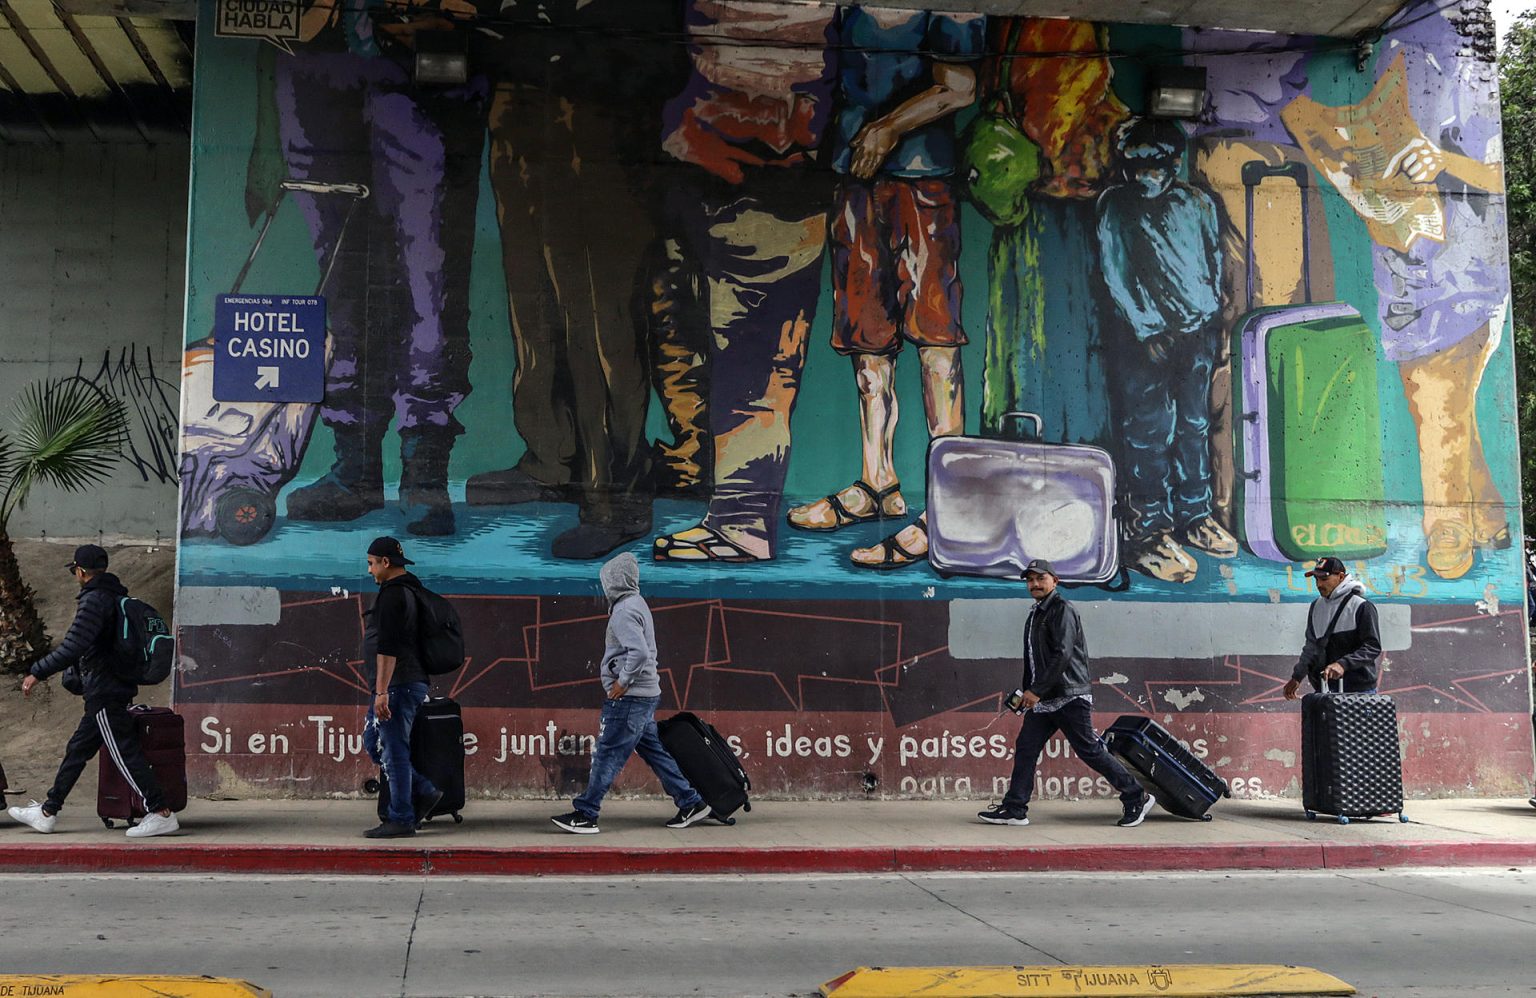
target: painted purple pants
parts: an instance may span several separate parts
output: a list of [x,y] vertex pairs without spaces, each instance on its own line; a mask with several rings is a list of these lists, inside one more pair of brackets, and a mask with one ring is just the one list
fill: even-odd
[[[448,89],[414,88],[406,71],[390,59],[338,53],[305,53],[278,59],[277,94],[284,157],[292,178],[320,182],[367,184],[372,194],[352,216],[326,290],[332,349],[321,416],[329,426],[358,426],[382,434],[393,412],[401,430],[435,425],[463,432],[453,412],[469,391],[468,287],[483,140],[484,82]],[[294,194],[305,215],[322,268],[340,236],[350,199],[342,195]]]
[[[709,359],[707,418],[714,449],[715,486],[704,524],[734,543],[757,541],[773,555],[791,442],[790,419],[804,365],[809,329],[814,319],[820,288],[820,265],[826,239],[827,201],[814,197],[758,196],[749,185],[726,192],[675,197],[669,207],[684,252],[702,267],[712,336]],[[778,184],[792,187],[797,178],[788,173]]]

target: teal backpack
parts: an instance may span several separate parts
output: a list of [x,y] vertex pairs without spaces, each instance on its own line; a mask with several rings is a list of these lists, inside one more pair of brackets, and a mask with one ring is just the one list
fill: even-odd
[[114,638],[114,670],[121,679],[136,685],[153,685],[165,681],[174,666],[174,639],[164,618],[148,604],[129,595],[118,599],[119,619]]

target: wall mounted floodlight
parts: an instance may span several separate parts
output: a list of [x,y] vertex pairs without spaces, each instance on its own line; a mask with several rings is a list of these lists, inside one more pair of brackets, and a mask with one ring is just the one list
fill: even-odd
[[423,32],[416,34],[413,80],[419,85],[439,85],[444,86],[461,85],[467,82],[468,70],[468,55],[466,41],[460,33],[449,31]]
[[1182,66],[1159,66],[1152,70],[1147,99],[1148,112],[1150,116],[1164,118],[1198,118],[1205,108],[1207,71],[1204,67]]

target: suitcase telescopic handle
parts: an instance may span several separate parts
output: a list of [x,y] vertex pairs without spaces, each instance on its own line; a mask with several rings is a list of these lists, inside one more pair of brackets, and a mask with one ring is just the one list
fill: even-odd
[[1256,189],[1265,179],[1277,177],[1290,179],[1297,185],[1301,200],[1302,274],[1305,301],[1310,304],[1313,300],[1310,278],[1310,226],[1306,192],[1308,185],[1308,168],[1304,163],[1294,162],[1273,165],[1261,160],[1253,160],[1243,164],[1241,176],[1245,191],[1245,274],[1247,310],[1252,311],[1254,307],[1255,289],[1254,203]]
[[1023,423],[1032,423],[1034,430],[1034,439],[1043,441],[1043,419],[1037,414],[1025,411],[1010,411],[1002,414],[999,424],[1004,436],[1016,439],[1026,439],[1023,434],[1017,430],[1018,426]]

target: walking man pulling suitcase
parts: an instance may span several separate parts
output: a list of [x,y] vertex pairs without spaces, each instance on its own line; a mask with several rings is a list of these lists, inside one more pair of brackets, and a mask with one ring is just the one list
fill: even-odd
[[411,733],[418,712],[428,694],[428,677],[420,658],[420,603],[408,590],[422,587],[419,579],[403,567],[415,563],[405,556],[400,541],[388,536],[374,539],[367,551],[367,570],[380,587],[364,637],[364,658],[375,665],[374,694],[365,720],[364,743],[374,761],[384,769],[392,792],[386,818],[363,834],[371,839],[414,836],[419,818],[430,814],[444,794],[411,763]]
[[1324,682],[1342,679],[1344,692],[1374,694],[1378,690],[1377,663],[1382,652],[1377,610],[1365,597],[1363,583],[1349,576],[1343,562],[1336,557],[1322,557],[1305,575],[1314,578],[1319,594],[1310,607],[1303,651],[1283,692],[1287,700],[1300,699],[1299,687],[1303,678],[1309,679],[1315,689],[1322,691]]
[[56,817],[88,761],[104,747],[135,793],[144,800],[146,816],[127,831],[127,837],[151,837],[178,831],[180,822],[165,803],[160,785],[139,744],[136,724],[128,709],[139,689],[119,676],[114,668],[114,626],[119,619],[118,602],[129,594],[116,575],[106,571],[109,562],[106,550],[90,543],[77,548],[67,567],[81,587],[76,615],[61,645],[33,664],[22,683],[23,694],[29,696],[35,684],[63,671],[65,687],[84,697],[84,716],[67,746],[54,782],[44,802],[8,808],[11,818],[45,834],[55,830]]
[[1077,611],[1057,589],[1058,577],[1050,561],[1035,558],[1025,568],[1025,579],[1035,603],[1025,623],[1025,670],[1021,688],[1009,702],[1009,706],[1025,715],[1016,744],[1014,767],[1008,790],[1001,803],[977,814],[983,823],[1028,826],[1027,809],[1033,793],[1037,761],[1050,737],[1059,730],[1083,762],[1106,778],[1120,797],[1124,811],[1117,824],[1124,827],[1140,826],[1156,802],[1109,751],[1092,725],[1092,698],[1085,639]]
[[666,827],[682,829],[709,816],[710,807],[686,778],[659,738],[654,716],[661,694],[652,613],[639,591],[639,565],[634,556],[626,551],[602,566],[599,578],[610,609],[604,655],[599,675],[606,694],[587,789],[573,801],[574,811],[551,819],[560,829],[577,834],[596,834],[602,800],[630,757],[636,753],[649,765],[679,808]]

